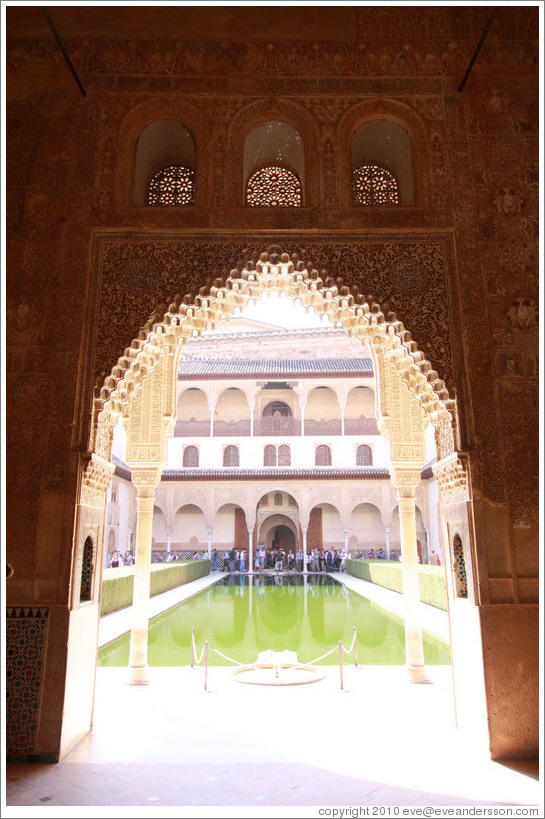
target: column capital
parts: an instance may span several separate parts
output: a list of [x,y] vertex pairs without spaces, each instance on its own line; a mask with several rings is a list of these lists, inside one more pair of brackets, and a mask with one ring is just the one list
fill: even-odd
[[136,491],[138,498],[153,497],[156,488],[160,482],[162,470],[162,465],[151,467],[137,467],[131,466],[131,479]]
[[409,465],[392,463],[390,466],[390,472],[392,481],[396,488],[401,498],[415,498],[416,489],[421,479],[421,466],[413,464]]

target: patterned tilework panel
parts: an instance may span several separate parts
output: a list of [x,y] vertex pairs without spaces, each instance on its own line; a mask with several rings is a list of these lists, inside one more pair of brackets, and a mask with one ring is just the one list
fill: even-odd
[[33,752],[38,719],[49,613],[49,608],[16,607],[7,609],[6,621],[6,750],[8,754]]

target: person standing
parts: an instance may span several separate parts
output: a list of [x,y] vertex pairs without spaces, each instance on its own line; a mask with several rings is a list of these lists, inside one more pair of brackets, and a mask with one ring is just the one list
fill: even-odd
[[242,573],[246,571],[246,551],[242,550],[240,553],[239,571]]
[[109,564],[110,567],[116,567],[116,568],[124,565],[120,557],[120,555],[118,551],[114,551],[110,559]]
[[236,553],[234,548],[229,551],[229,567],[231,572],[234,572],[235,570]]

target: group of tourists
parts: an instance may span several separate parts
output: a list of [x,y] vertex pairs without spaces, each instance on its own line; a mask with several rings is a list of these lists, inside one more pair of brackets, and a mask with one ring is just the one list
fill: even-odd
[[111,556],[109,562],[109,567],[117,567],[130,566],[134,564],[134,557],[130,551],[126,551],[124,555],[121,551],[114,551]]
[[[297,553],[281,548],[273,548],[267,550],[263,547],[259,547],[256,551],[254,558],[254,571],[303,572],[305,568],[307,572],[322,572],[344,571],[346,560],[349,555],[348,549],[315,549],[308,552],[306,556],[306,568],[304,564],[305,555],[301,548]],[[224,551],[223,558],[223,571],[243,573],[249,571],[247,550],[243,549],[233,549]],[[212,570],[218,570],[218,555],[215,549],[212,554]]]

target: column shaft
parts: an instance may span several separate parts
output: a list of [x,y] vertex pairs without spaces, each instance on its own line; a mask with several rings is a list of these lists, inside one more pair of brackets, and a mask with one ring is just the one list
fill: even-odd
[[307,575],[307,529],[302,527],[303,545],[303,573]]
[[420,596],[416,538],[415,501],[414,497],[398,497],[399,508],[402,560],[403,592],[405,603],[406,662],[409,673],[414,682],[429,682],[425,671],[424,660],[422,631],[420,615]]
[[151,559],[152,531],[154,499],[152,491],[151,496],[143,497],[137,496],[137,514],[133,606],[133,619],[131,632],[129,666],[130,670],[129,682],[136,685],[149,683],[147,660],[148,626],[148,605],[150,589]]
[[251,531],[249,528],[248,533],[249,538],[248,561],[248,570],[249,574],[253,574],[253,528]]

